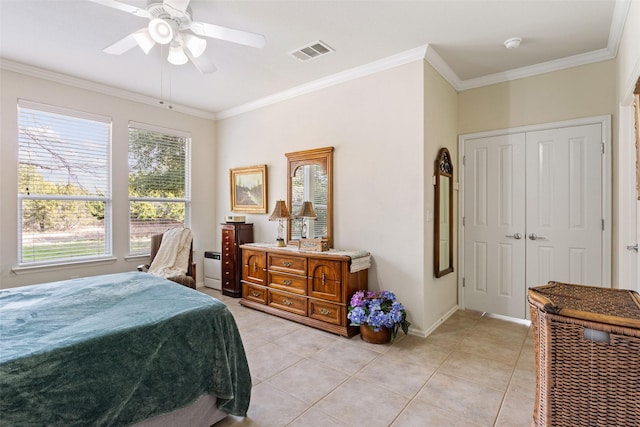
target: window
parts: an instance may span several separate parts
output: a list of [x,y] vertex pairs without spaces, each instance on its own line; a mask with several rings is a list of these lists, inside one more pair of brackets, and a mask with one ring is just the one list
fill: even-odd
[[164,129],[144,124],[130,122],[129,127],[129,153],[128,158],[129,166],[130,254],[145,254],[150,252],[150,235],[164,232],[168,229],[183,225],[188,226],[190,203],[190,133]]
[[109,118],[31,102],[19,99],[18,110],[19,165],[18,169],[19,249],[18,261],[20,265],[29,265],[61,263],[111,257],[111,229],[110,150],[111,126]]
[[[314,221],[308,221],[307,237],[327,235],[327,210],[328,196],[327,192],[328,184],[328,176],[324,169],[318,165],[305,165],[299,167],[297,173],[292,179],[292,202],[291,213],[294,215],[299,211],[304,201],[311,201],[317,217]],[[302,232],[302,221],[292,221],[293,235],[297,238],[301,236]]]

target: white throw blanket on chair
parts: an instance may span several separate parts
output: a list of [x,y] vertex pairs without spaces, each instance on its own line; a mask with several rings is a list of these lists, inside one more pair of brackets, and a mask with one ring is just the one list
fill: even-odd
[[163,235],[160,247],[154,258],[148,271],[149,273],[167,278],[186,274],[188,268],[189,256],[191,248],[192,236],[190,228],[175,228],[166,231]]

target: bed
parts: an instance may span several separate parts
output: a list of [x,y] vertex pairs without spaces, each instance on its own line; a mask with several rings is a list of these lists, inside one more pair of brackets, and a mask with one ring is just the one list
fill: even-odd
[[0,426],[22,426],[153,425],[176,425],[176,420],[190,420],[185,425],[210,425],[228,414],[245,416],[249,405],[251,386],[251,379],[243,346],[234,318],[223,303],[207,295],[147,273],[129,272],[0,290],[0,422]]

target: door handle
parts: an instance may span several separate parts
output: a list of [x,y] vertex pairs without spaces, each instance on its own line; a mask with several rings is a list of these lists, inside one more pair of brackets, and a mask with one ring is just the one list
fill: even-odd
[[529,236],[529,239],[532,240],[547,240],[546,237],[536,235],[535,233],[531,233]]
[[631,251],[632,250],[636,252],[638,252],[639,249],[638,244],[634,244],[636,245],[630,245],[626,247],[626,249]]
[[515,233],[512,235],[507,235],[504,237],[511,238],[518,240],[522,238],[522,235],[519,233]]

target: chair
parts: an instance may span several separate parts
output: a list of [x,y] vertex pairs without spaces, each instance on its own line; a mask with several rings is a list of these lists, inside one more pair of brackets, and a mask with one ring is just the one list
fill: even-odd
[[[196,289],[196,266],[193,262],[193,243],[192,241],[189,255],[188,266],[186,274],[167,278],[167,279],[191,288]],[[147,272],[151,265],[161,245],[163,234],[151,235],[151,242],[150,257],[148,263],[137,267],[138,271]]]

